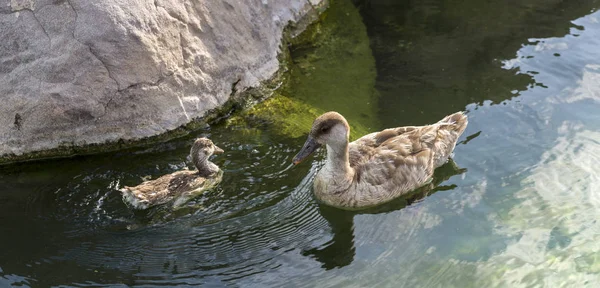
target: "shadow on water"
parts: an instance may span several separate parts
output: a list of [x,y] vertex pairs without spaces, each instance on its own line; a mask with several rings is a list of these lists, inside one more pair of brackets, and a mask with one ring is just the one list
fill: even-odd
[[536,83],[533,78],[535,71],[521,71],[517,68],[504,70],[502,60],[513,58],[517,50],[531,38],[559,37],[569,34],[571,29],[584,29],[570,21],[585,15],[598,6],[598,0],[502,1],[486,1],[470,0],[466,1],[446,0],[421,1],[407,0],[352,0],[360,9],[370,39],[377,69],[377,89],[381,95],[379,105],[382,122],[403,123],[431,123],[447,114],[456,110],[463,110],[468,104],[475,103],[480,104],[487,100],[497,103],[517,96],[523,91],[543,83]]
[[441,191],[453,190],[457,185],[440,185],[445,181],[456,175],[461,175],[467,171],[463,168],[459,168],[453,160],[449,159],[447,163],[436,169],[432,181],[426,185],[408,194],[383,205],[368,209],[359,211],[348,211],[339,209],[321,204],[319,204],[319,213],[330,224],[333,236],[332,239],[320,247],[313,248],[302,252],[303,255],[312,257],[322,263],[322,267],[327,270],[343,267],[351,264],[354,259],[355,254],[354,235],[354,216],[364,214],[373,214],[388,213],[399,210],[418,202],[429,196]]

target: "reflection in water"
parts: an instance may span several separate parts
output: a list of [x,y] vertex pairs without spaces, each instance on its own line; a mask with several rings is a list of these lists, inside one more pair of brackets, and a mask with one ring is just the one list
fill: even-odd
[[[422,1],[396,0],[352,0],[359,6],[368,31],[378,70],[376,88],[381,93],[380,112],[385,122],[405,123],[415,121],[419,124],[432,123],[449,112],[462,109],[468,104],[489,101],[498,103],[516,96],[536,85],[527,69],[500,69],[502,59],[512,59],[516,51],[531,38],[562,37],[574,29],[580,33],[583,27],[569,22],[586,14],[600,5],[597,0],[571,1],[560,0],[540,1],[487,1],[469,0],[465,1],[447,0]],[[543,69],[551,68],[546,64]],[[540,70],[530,70],[536,73]]]
[[354,239],[354,215],[387,213],[401,209],[411,204],[439,191],[450,190],[454,189],[456,185],[444,186],[440,186],[441,183],[453,176],[465,173],[466,169],[459,169],[451,158],[448,163],[436,169],[434,175],[433,180],[425,186],[418,189],[405,196],[401,197],[383,205],[365,210],[359,211],[348,211],[335,208],[324,205],[319,205],[319,212],[322,217],[326,219],[332,229],[333,237],[331,240],[319,247],[303,251],[302,255],[314,257],[318,261],[322,263],[322,267],[328,270],[345,266],[351,264],[354,259],[355,252]]
[[341,210],[323,205],[319,205],[319,214],[326,219],[331,227],[331,231],[333,235],[332,239],[320,247],[313,248],[302,252],[303,256],[310,256],[322,263],[322,267],[328,270],[339,267],[343,267],[351,264],[354,259],[355,254],[354,237],[354,225],[353,220],[355,212]]
[[520,285],[530,287],[561,283],[569,287],[596,287],[600,278],[598,241],[600,241],[600,226],[598,222],[600,207],[600,175],[595,167],[600,159],[600,132],[587,130],[583,124],[576,124],[566,121],[558,129],[559,137],[553,147],[543,153],[540,160],[528,174],[505,188],[504,193],[514,193],[514,197],[519,203],[510,206],[504,205],[494,220],[496,226],[492,234],[510,239],[506,247],[490,257],[473,261],[466,261],[459,256],[454,256],[449,259],[452,264],[445,267],[442,274],[437,274],[428,284],[450,283],[462,283],[451,275],[469,272],[477,276],[462,279],[480,287]]
[[[477,206],[492,205],[494,211],[487,216],[493,228],[492,238],[504,239],[505,247],[497,250],[489,256],[471,262],[462,254],[448,255],[451,265],[437,265],[443,272],[430,279],[428,284],[473,282],[477,286],[541,286],[558,284],[571,287],[595,287],[600,280],[597,243],[600,224],[597,220],[600,179],[596,168],[600,151],[600,116],[599,112],[600,78],[599,60],[600,32],[600,13],[596,12],[572,22],[580,28],[571,30],[571,35],[557,38],[533,39],[517,52],[517,57],[503,62],[506,68],[517,68],[521,71],[538,71],[531,76],[544,86],[533,87],[515,102],[508,102],[506,106],[482,106],[475,115],[482,115],[475,122],[474,128],[484,130],[475,142],[484,140],[495,149],[470,146],[475,150],[483,150],[491,160],[484,163],[489,167],[510,168],[499,173],[486,171],[488,192]],[[491,122],[503,115],[505,123],[499,125]],[[476,277],[465,277],[465,271],[472,271]],[[517,122],[512,119],[525,119],[525,114],[531,120]],[[493,186],[497,196],[489,195]],[[506,128],[503,134],[499,127]],[[456,278],[458,272],[463,279]]]

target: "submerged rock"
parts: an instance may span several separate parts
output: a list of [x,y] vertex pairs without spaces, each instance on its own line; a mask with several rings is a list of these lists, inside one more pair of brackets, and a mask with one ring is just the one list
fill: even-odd
[[278,57],[284,28],[290,23],[295,23],[291,33],[298,33],[317,18],[327,0],[237,1],[171,1],[163,0],[135,2],[115,0],[103,1],[79,0],[11,0],[9,5],[0,5],[0,91],[3,102],[0,109],[0,162],[73,154],[82,146],[133,141],[166,133],[206,115],[210,111],[221,106],[246,88],[255,87],[272,78],[280,67]]

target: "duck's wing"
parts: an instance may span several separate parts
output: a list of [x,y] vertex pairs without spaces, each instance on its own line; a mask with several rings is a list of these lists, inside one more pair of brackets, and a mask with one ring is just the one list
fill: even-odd
[[[384,143],[391,139],[407,134],[420,128],[416,126],[408,126],[404,127],[400,127],[387,129],[381,131],[368,134],[350,143],[349,144],[349,156],[350,166],[353,167],[371,159],[378,152],[378,148]],[[398,153],[405,155],[409,155],[411,150],[402,149],[399,147]]]
[[404,132],[388,137],[380,143],[377,142],[377,135],[369,142],[364,142],[372,145],[352,145],[350,154],[357,162],[351,164],[355,172],[354,181],[359,184],[364,182],[370,186],[379,186],[383,193],[397,193],[393,191],[405,192],[416,188],[426,183],[433,173],[433,153],[430,147],[431,135],[434,129],[428,126],[411,127],[410,131],[404,130],[389,129],[382,131],[389,135],[393,132]]
[[463,112],[458,112],[445,117],[435,124],[423,126],[409,126],[386,129],[379,132],[375,132],[364,136],[349,144],[349,157],[351,168],[371,159],[383,150],[391,150],[393,154],[397,154],[401,157],[407,157],[428,148],[432,150],[432,157],[434,157],[434,166],[439,167],[445,162],[452,152],[459,137],[464,131],[468,123],[467,117]]
[[164,175],[156,179],[147,181],[133,187],[126,187],[122,191],[125,193],[131,193],[135,197],[153,202],[162,202],[161,199],[187,191],[196,187],[202,184],[204,178],[198,176],[198,174],[194,171],[185,170],[181,171],[178,171],[171,174]]
[[452,152],[458,138],[466,128],[468,118],[460,112],[447,116],[436,124],[423,126],[412,126],[393,128],[366,135],[349,144],[350,165],[355,171],[355,181],[366,181],[371,185],[379,185],[388,186],[388,189],[400,187],[401,191],[405,189],[411,190],[424,184],[432,177],[434,169],[444,164]]
[[170,180],[173,178],[173,174],[169,174],[160,177],[156,179],[152,180],[145,181],[138,185],[133,187],[125,186],[125,190],[126,189],[130,191],[134,194],[139,196],[144,195],[148,195],[155,194],[160,191],[165,190],[168,188]]
[[165,191],[167,191],[169,181],[172,178],[172,174],[168,174],[154,180],[145,181],[137,186],[130,187],[126,186],[120,190],[123,196],[123,200],[136,209],[145,209],[151,206],[168,201]]
[[197,189],[202,187],[205,182],[206,182],[206,178],[202,177],[195,170],[194,172],[190,171],[179,171],[181,172],[171,178],[169,182],[168,188],[168,192],[177,195]]

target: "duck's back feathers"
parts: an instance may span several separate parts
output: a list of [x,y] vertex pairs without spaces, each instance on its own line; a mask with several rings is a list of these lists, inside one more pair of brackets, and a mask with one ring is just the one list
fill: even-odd
[[399,185],[403,187],[411,183],[424,182],[429,178],[434,168],[432,158],[432,135],[435,130],[432,126],[402,127],[389,129],[367,135],[349,144],[349,154],[350,166],[354,169],[356,182],[366,181],[370,185],[376,185],[389,184],[395,187]]
[[[378,148],[388,142],[388,140],[401,139],[397,138],[405,133],[409,133],[418,127],[402,127],[386,129],[379,132],[375,132],[364,136],[349,144],[349,156],[350,166],[353,167],[369,159],[378,152]],[[410,154],[413,149],[411,142],[402,141],[406,143],[398,143],[398,153],[405,156]]]
[[349,144],[350,162],[351,167],[368,159],[379,149],[385,149],[394,150],[400,156],[408,156],[419,152],[427,148],[432,149],[439,161],[435,161],[435,167],[441,166],[447,159],[453,150],[458,137],[463,133],[468,123],[467,116],[462,112],[458,112],[445,117],[435,124],[423,126],[409,126],[386,129],[379,132],[375,132],[364,136]]
[[[185,170],[162,176],[154,180],[146,181],[136,186],[132,187],[125,186],[122,190],[124,200],[130,204],[135,208],[140,209],[145,209],[151,206],[163,204],[172,200],[181,198],[186,200],[190,196],[201,192],[213,186],[213,182],[217,182],[221,173],[207,177],[203,177],[196,171]],[[175,201],[174,206],[176,206],[184,201]]]
[[[379,197],[389,199],[396,197],[397,191],[407,191],[415,189],[426,183],[433,175],[433,170],[445,163],[452,152],[458,138],[463,132],[467,124],[467,116],[460,112],[448,116],[435,124],[423,126],[410,126],[387,129],[366,135],[348,144],[350,166],[354,169],[354,182],[358,185],[364,185],[368,187],[378,186]],[[363,187],[363,191],[369,190]]]

